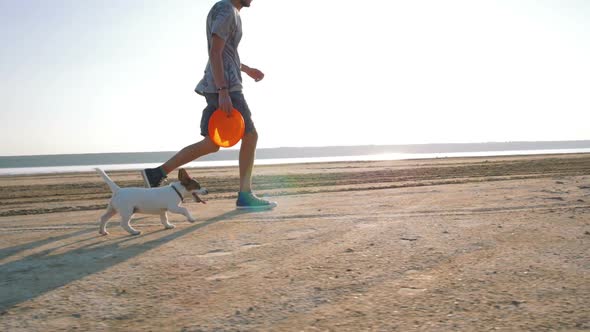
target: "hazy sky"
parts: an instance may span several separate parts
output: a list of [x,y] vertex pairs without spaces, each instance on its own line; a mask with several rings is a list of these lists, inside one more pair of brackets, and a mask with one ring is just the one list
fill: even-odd
[[[296,1],[254,0],[251,7],[241,10],[244,32],[240,50],[243,63],[261,69],[267,77],[256,84],[245,75],[245,93],[260,135],[259,147],[548,140],[590,140],[590,1],[584,0],[369,0],[365,1],[305,0]],[[207,60],[205,18],[214,0],[0,0],[0,155],[12,155],[177,150],[199,140],[199,119],[206,102],[192,90],[202,75]]]

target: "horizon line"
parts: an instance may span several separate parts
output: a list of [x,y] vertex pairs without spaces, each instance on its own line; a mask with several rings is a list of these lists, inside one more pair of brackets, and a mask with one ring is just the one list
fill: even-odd
[[[455,145],[471,145],[494,144],[561,144],[586,143],[590,144],[590,139],[586,139],[582,140],[551,140],[545,141],[541,140],[531,141],[499,141],[477,142],[456,142],[434,143],[418,143],[396,144],[371,144],[349,145],[337,145],[315,146],[293,146],[271,147],[265,147],[257,148],[257,151],[266,150],[291,149],[307,149],[352,148],[361,148],[365,147],[376,148],[399,147],[426,146]],[[88,155],[101,155],[128,154],[173,153],[178,152],[173,150],[162,150],[158,151],[138,151],[116,152],[99,152],[77,153],[60,153],[38,154],[8,155],[0,155],[0,158],[23,157],[59,156]],[[216,153],[225,152],[240,151],[236,148],[224,149]]]

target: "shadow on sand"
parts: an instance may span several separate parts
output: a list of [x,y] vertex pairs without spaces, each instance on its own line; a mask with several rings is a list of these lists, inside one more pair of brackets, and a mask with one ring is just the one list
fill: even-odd
[[[89,236],[79,240],[57,247],[52,247],[17,260],[0,265],[0,314],[11,307],[18,304],[37,297],[45,293],[116,265],[204,227],[223,220],[227,220],[249,212],[234,210],[179,230],[171,231],[158,231],[145,234],[145,236],[156,236],[156,239],[130,245],[120,250],[120,244],[139,239],[133,235],[97,243],[98,234]],[[1,258],[6,258],[19,252],[29,250],[55,242],[74,237],[88,235],[97,231],[93,226],[93,230],[87,229],[74,232],[0,250]],[[54,254],[57,250],[76,244],[78,248],[62,253]],[[80,248],[80,244],[85,241],[90,242]]]

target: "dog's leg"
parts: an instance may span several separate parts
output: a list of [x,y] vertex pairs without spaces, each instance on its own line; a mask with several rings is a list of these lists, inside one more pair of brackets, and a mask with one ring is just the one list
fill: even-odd
[[100,220],[99,233],[102,235],[106,235],[110,234],[106,231],[106,226],[109,219],[117,213],[117,211],[112,207],[110,203],[108,204],[107,211],[101,216]]
[[185,216],[189,222],[194,223],[196,220],[190,213],[186,208],[179,206],[171,206],[173,207],[169,207],[168,209],[170,212],[180,214]]
[[132,235],[137,235],[141,234],[141,231],[139,231],[133,228],[130,224],[131,218],[133,214],[133,211],[119,211],[120,214],[122,218],[121,219],[121,226],[128,232]]
[[171,229],[175,228],[175,225],[171,224],[168,220],[166,211],[165,210],[161,212],[160,217],[161,221],[165,228],[166,229]]

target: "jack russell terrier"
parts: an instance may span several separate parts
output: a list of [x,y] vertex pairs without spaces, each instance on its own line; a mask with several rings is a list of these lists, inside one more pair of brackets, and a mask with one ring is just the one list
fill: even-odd
[[153,214],[158,214],[165,229],[171,229],[175,227],[173,224],[169,223],[167,216],[168,211],[186,216],[189,222],[194,222],[196,221],[187,209],[180,206],[186,196],[192,196],[196,202],[206,203],[197,195],[201,194],[204,195],[209,194],[207,190],[201,187],[195,179],[190,177],[185,169],[179,169],[178,176],[179,181],[171,183],[167,186],[155,188],[121,188],[109,178],[109,177],[103,170],[96,168],[95,170],[100,174],[109,187],[113,194],[106,211],[100,218],[100,224],[99,233],[107,236],[106,225],[109,219],[117,213],[121,214],[121,226],[132,235],[138,235],[142,233],[130,226],[130,220],[134,213]]

